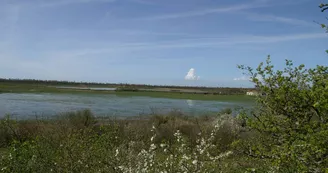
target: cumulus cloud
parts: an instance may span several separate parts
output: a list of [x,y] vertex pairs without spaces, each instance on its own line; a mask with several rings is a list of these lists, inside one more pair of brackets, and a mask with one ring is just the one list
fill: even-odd
[[200,78],[201,77],[197,76],[194,68],[191,68],[188,72],[186,76],[185,75],[185,80],[199,80]]

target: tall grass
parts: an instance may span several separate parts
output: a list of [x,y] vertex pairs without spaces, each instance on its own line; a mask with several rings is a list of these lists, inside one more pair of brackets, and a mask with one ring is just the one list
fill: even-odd
[[0,134],[0,144],[2,149],[0,153],[0,172],[155,172],[244,172],[249,167],[264,166],[245,159],[242,155],[237,156],[231,144],[242,136],[242,129],[237,119],[228,114],[221,116],[192,117],[176,111],[163,115],[152,115],[144,117],[134,117],[134,119],[115,119],[111,118],[99,121],[89,110],[65,113],[52,120],[39,120],[19,121],[11,120],[9,116],[1,121]]

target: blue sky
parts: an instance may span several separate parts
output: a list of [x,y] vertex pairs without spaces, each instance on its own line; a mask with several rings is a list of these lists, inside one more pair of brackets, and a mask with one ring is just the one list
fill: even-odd
[[[313,67],[318,64],[327,66],[328,56],[325,51],[328,47],[328,35],[313,21],[324,22],[326,13],[321,13],[318,5],[323,2],[319,0],[187,0],[13,0],[0,0],[0,77],[7,78],[28,78],[82,81],[179,85],[228,86],[232,87],[241,86],[251,86],[243,77],[242,72],[236,68],[237,64],[245,64],[255,67],[270,54],[273,62],[277,68],[283,67],[285,59],[291,59],[297,64],[303,63],[308,67]],[[191,72],[186,79],[186,74],[192,68]]]

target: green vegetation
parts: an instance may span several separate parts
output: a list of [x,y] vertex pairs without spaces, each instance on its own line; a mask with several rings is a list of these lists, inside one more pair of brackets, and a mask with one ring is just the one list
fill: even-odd
[[269,57],[265,66],[262,62],[256,70],[249,67],[240,66],[240,68],[246,70],[251,76],[252,80],[260,90],[263,96],[257,98],[258,107],[253,110],[251,117],[246,114],[240,117],[245,121],[250,132],[256,133],[255,140],[251,138],[247,140],[239,141],[241,145],[238,145],[239,149],[250,157],[259,158],[268,163],[274,172],[321,172],[328,171],[328,137],[328,66],[318,66],[312,69],[305,69],[303,64],[297,67],[293,67],[293,62],[286,60],[286,68],[280,72],[280,70],[274,71]]
[[33,120],[17,121],[6,118],[1,121],[0,132],[1,159],[0,169],[3,172],[128,172],[270,172],[292,173],[297,172],[325,172],[328,168],[328,116],[328,67],[321,66],[311,69],[305,69],[304,64],[294,68],[292,61],[286,61],[286,69],[275,71],[269,57],[265,66],[262,62],[256,71],[249,67],[241,66],[251,77],[260,94],[256,98],[256,106],[252,111],[241,110],[237,117],[231,116],[231,109],[224,110],[217,115],[194,117],[186,115],[180,112],[172,112],[167,115],[152,115],[127,119],[96,119],[89,110],[63,114],[54,120]]
[[[8,118],[1,121],[2,125],[0,129],[0,146],[6,148],[0,155],[0,172],[131,172],[158,172],[162,171],[173,172],[212,172],[236,170],[241,159],[232,159],[234,154],[229,149],[229,145],[238,138],[239,129],[238,123],[231,115],[217,116],[189,117],[179,112],[172,112],[167,115],[153,115],[146,117],[137,117],[121,120],[110,119],[96,120],[88,110],[64,114],[53,120],[39,120],[15,121]],[[245,167],[251,165],[251,159],[248,163],[242,161]]]
[[[282,70],[276,70],[268,57],[266,64],[262,63],[255,69],[243,65],[239,66],[250,76],[259,93],[256,97],[256,107],[251,110],[241,110],[236,117],[231,115],[231,110],[227,109],[214,116],[191,117],[180,112],[172,112],[167,115],[151,115],[144,117],[134,117],[130,119],[96,119],[92,113],[87,110],[63,114],[52,120],[35,120],[15,121],[8,117],[0,121],[0,172],[7,172],[138,172],[151,173],[200,172],[243,172],[307,173],[324,173],[328,171],[328,66],[322,66],[306,69],[304,65],[294,67],[292,61],[286,60],[286,67]],[[133,91],[123,91],[118,93],[129,96],[142,93]],[[323,11],[327,9],[327,5],[322,5]],[[19,91],[19,86],[12,91]],[[1,89],[7,92],[6,86]],[[43,91],[41,86],[37,91]],[[160,92],[148,92],[156,94]]]
[[127,97],[134,96],[144,96],[155,97],[164,98],[181,99],[200,100],[208,100],[227,101],[246,102],[254,102],[254,97],[243,95],[219,95],[201,94],[181,93],[161,92],[146,92],[142,91],[140,92],[116,92],[115,94],[119,96],[129,96]]
[[210,100],[227,101],[250,102],[254,102],[254,97],[243,95],[229,95],[203,94],[202,93],[196,94],[192,93],[174,92],[148,91],[126,90],[113,91],[103,90],[78,89],[62,88],[57,88],[52,86],[31,84],[20,84],[4,82],[5,83],[0,83],[0,90],[4,93],[56,93],[79,94],[114,94],[118,96],[126,97],[137,96],[144,96],[162,98],[182,99],[201,100]]
[[326,11],[327,9],[328,11],[328,4],[323,4],[323,3],[318,6],[320,7],[322,12]]
[[17,88],[21,88],[22,91],[27,90],[23,86],[30,88],[39,87],[59,86],[88,88],[92,87],[109,88],[117,88],[122,91],[135,91],[141,89],[169,89],[173,91],[188,90],[196,91],[200,91],[212,94],[222,94],[226,95],[239,94],[246,94],[244,93],[251,88],[240,88],[218,87],[214,87],[192,86],[179,86],[157,85],[152,85],[130,84],[124,84],[104,83],[82,82],[63,81],[47,80],[24,79],[6,79],[0,78],[0,86],[15,86],[17,90]]
[[[320,7],[322,12],[328,11],[328,4],[326,3],[327,4],[322,3],[318,6]],[[322,28],[326,30],[327,34],[328,32],[328,25],[323,23],[320,24]],[[328,20],[328,17],[325,18]],[[328,53],[328,50],[325,51]]]

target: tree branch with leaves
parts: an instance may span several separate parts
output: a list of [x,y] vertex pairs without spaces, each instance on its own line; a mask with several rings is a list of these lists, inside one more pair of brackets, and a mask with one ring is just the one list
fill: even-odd
[[250,75],[251,80],[254,84],[260,93],[257,97],[257,105],[252,114],[246,115],[246,127],[251,131],[258,134],[257,139],[249,141],[243,144],[247,148],[243,151],[249,152],[250,157],[266,158],[272,163],[272,167],[277,172],[321,172],[328,168],[328,148],[328,82],[328,66],[318,66],[314,68],[305,68],[305,65],[294,66],[292,61],[286,59],[286,65],[284,69],[280,70],[275,70],[269,56],[266,62],[261,64],[255,69],[245,66],[239,66],[240,69],[244,70],[246,75]]

